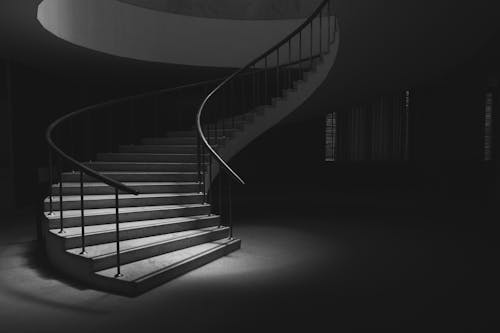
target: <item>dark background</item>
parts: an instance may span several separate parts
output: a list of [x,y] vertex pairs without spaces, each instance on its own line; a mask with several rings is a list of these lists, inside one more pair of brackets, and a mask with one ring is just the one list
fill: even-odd
[[[334,273],[326,261],[322,271],[303,285],[286,285],[254,293],[248,290],[228,294],[218,303],[221,307],[243,298],[242,307],[228,310],[234,317],[225,323],[237,325],[240,319],[250,326],[263,324],[270,328],[280,328],[281,319],[302,309],[299,328],[320,327],[335,313],[340,317],[336,327],[350,327],[361,318],[368,319],[364,327],[404,327],[404,319],[412,320],[426,327],[436,319],[442,332],[450,327],[475,329],[488,327],[493,322],[496,307],[488,305],[498,294],[496,265],[498,250],[498,164],[482,161],[485,92],[491,90],[497,95],[494,110],[494,160],[498,155],[498,128],[500,61],[500,36],[495,2],[478,1],[466,6],[453,1],[438,1],[421,5],[398,1],[360,1],[338,1],[342,43],[337,61],[327,81],[296,113],[248,146],[230,162],[248,185],[235,187],[235,216],[237,224],[270,223],[309,232],[323,233],[335,241],[348,243],[354,251],[345,270]],[[2,24],[14,21],[23,29],[12,30],[2,25],[2,46],[0,50],[0,127],[1,209],[8,212],[26,211],[36,215],[46,190],[47,153],[44,133],[48,125],[57,118],[80,107],[117,97],[226,75],[231,69],[213,69],[145,63],[104,55],[61,42],[39,29],[33,20],[34,4],[5,1],[13,19],[2,16]],[[324,114],[331,112],[347,112],[356,105],[373,102],[382,96],[397,94],[407,89],[411,90],[410,161],[324,161]],[[170,108],[164,111],[175,115],[178,109]],[[336,305],[320,306],[332,300]]]

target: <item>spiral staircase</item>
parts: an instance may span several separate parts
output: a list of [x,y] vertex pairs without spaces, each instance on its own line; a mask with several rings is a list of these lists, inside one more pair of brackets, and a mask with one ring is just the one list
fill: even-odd
[[[259,136],[284,119],[308,99],[326,78],[334,63],[339,44],[339,32],[331,1],[325,0],[305,22],[282,41],[230,77],[116,100],[78,110],[55,121],[47,131],[51,182],[48,195],[44,201],[44,224],[47,254],[52,264],[59,270],[91,287],[126,295],[137,295],[240,248],[242,242],[233,235],[231,203],[231,183],[245,183],[226,162]],[[172,105],[172,94],[178,97],[183,93],[183,101],[195,101],[196,107],[176,128],[162,128],[162,107]],[[68,132],[91,145],[86,146],[67,142]],[[89,119],[109,119],[92,128]],[[151,119],[150,127],[140,125],[143,118]],[[86,133],[87,139],[80,137],[73,133]],[[122,109],[133,110],[128,113],[120,113]],[[95,118],[85,118],[89,113]]]

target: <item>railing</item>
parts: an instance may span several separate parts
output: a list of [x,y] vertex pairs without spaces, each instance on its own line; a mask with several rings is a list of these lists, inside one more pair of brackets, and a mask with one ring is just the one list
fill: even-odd
[[[312,14],[296,29],[273,47],[228,77],[213,89],[203,101],[197,113],[196,122],[198,141],[198,176],[200,180],[205,179],[203,191],[209,203],[213,202],[211,192],[207,189],[215,175],[212,164],[215,161],[220,170],[230,179],[226,181],[227,187],[227,200],[222,200],[223,177],[221,171],[218,178],[219,182],[219,212],[223,211],[222,203],[227,201],[227,220],[232,238],[232,228],[231,181],[235,181],[240,184],[245,184],[243,180],[226,162],[213,146],[217,146],[227,138],[228,127],[234,129],[238,118],[243,119],[247,115],[251,116],[257,112],[260,106],[272,104],[275,99],[282,96],[283,91],[293,89],[295,82],[304,78],[304,72],[313,69],[315,61],[322,60],[323,55],[329,52],[331,43],[334,43],[337,30],[337,18],[332,15],[333,5],[333,0],[324,0]],[[208,170],[201,165],[205,163],[205,156],[208,151]]]
[[[197,155],[199,192],[203,194],[204,202],[212,204],[230,228],[230,237],[233,238],[231,181],[227,181],[227,199],[223,199],[224,174],[244,185],[242,178],[230,167],[213,147],[225,141],[229,132],[237,127],[238,117],[269,104],[286,89],[291,89],[296,81],[304,79],[304,72],[312,69],[315,62],[322,58],[328,51],[336,32],[336,18],[332,16],[332,0],[325,0],[303,24],[275,46],[244,67],[225,79],[216,79],[117,99],[83,108],[59,118],[50,125],[46,132],[49,158],[49,215],[54,216],[57,209],[59,214],[59,233],[64,233],[64,197],[63,170],[70,170],[79,173],[79,187],[81,239],[81,254],[85,254],[85,178],[101,182],[110,187],[114,197],[115,232],[117,277],[121,277],[119,193],[139,195],[139,191],[123,183],[106,176],[79,161],[95,159],[95,151],[115,152],[119,143],[137,144],[138,137],[157,136],[171,130],[191,129],[194,122],[197,135]],[[214,160],[220,168],[217,205],[213,205],[214,198],[210,184],[216,174]],[[54,209],[53,179],[58,179],[58,207]],[[166,106],[178,108],[176,113],[160,111]],[[82,140],[77,144],[75,140],[77,136]]]
[[[116,277],[121,277],[119,211],[119,193],[124,193],[138,195],[138,191],[120,182],[110,178],[94,170],[77,160],[92,160],[94,155],[92,152],[105,149],[110,152],[116,151],[117,142],[127,142],[134,145],[138,137],[146,134],[151,135],[151,128],[154,136],[172,128],[159,126],[164,122],[175,123],[175,129],[185,128],[187,123],[193,124],[197,101],[193,102],[191,115],[187,111],[183,119],[182,115],[176,119],[169,119],[168,115],[159,111],[165,104],[178,105],[195,95],[203,95],[210,87],[219,83],[222,79],[216,79],[137,95],[113,100],[83,108],[59,118],[50,125],[46,132],[46,140],[48,145],[49,163],[49,216],[55,216],[53,182],[54,178],[59,178],[58,193],[59,204],[57,208],[59,215],[59,233],[64,233],[64,201],[63,171],[68,169],[79,173],[81,242],[81,254],[85,254],[85,236],[84,177],[101,182],[112,188],[115,199],[115,237],[117,257],[117,270]],[[54,141],[58,136],[71,139],[57,145]],[[76,148],[74,138],[78,134],[83,143]],[[100,123],[95,122],[92,116],[94,112],[99,112]],[[149,127],[139,122],[141,120],[150,119]],[[101,143],[101,147],[95,147],[97,143]],[[140,111],[141,118],[137,117]],[[102,143],[108,146],[103,148]]]

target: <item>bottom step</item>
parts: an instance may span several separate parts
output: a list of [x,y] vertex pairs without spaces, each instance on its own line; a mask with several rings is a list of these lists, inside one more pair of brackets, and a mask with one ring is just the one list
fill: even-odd
[[225,239],[214,241],[175,251],[123,265],[121,268],[122,277],[116,278],[116,268],[112,268],[96,272],[95,276],[100,286],[107,290],[111,290],[120,294],[132,296],[140,294],[174,278],[179,276],[228,254],[240,248],[242,242],[238,239]]

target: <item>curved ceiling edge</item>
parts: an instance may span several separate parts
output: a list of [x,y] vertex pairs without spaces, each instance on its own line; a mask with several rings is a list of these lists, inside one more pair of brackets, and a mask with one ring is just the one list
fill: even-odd
[[289,19],[305,19],[316,9],[322,0],[118,0],[118,1],[149,9],[184,15],[199,17],[225,19],[250,20],[266,20]]
[[39,22],[47,30],[56,36],[74,44],[94,50],[113,55],[140,60],[173,64],[213,67],[240,67],[256,56],[272,46],[300,24],[303,19],[285,20],[229,20],[193,17],[174,14],[141,8],[117,1],[91,0],[45,0],[39,4],[37,16]]

